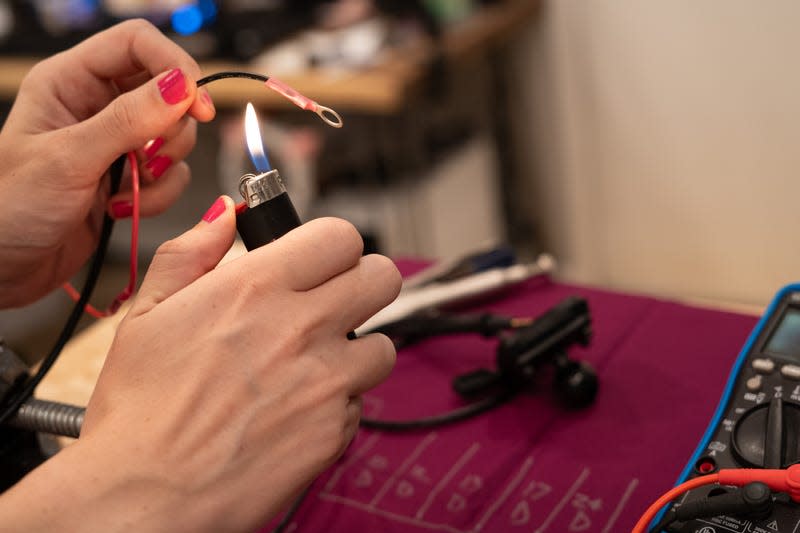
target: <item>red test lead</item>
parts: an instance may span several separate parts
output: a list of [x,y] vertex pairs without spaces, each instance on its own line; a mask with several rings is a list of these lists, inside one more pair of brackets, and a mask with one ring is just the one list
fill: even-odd
[[784,469],[723,469],[718,472],[719,482],[722,485],[743,486],[752,482],[760,482],[766,484],[771,490],[788,494],[794,502],[800,502],[800,464],[796,464]]
[[647,528],[662,508],[675,500],[687,492],[703,485],[716,484],[741,487],[754,482],[759,482],[768,486],[771,490],[788,494],[794,502],[800,502],[800,464],[796,464],[784,469],[723,469],[716,473],[693,478],[673,488],[655,501],[641,517],[633,529],[631,533],[647,533]]

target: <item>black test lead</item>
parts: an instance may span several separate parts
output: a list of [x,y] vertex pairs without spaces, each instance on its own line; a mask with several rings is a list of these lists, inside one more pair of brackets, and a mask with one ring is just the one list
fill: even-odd
[[284,184],[277,169],[272,169],[266,155],[260,133],[258,121],[253,105],[248,102],[245,117],[245,133],[250,156],[259,174],[246,174],[240,179],[239,190],[246,204],[243,208],[237,210],[237,229],[247,249],[252,250],[268,243],[280,237],[289,231],[301,225],[300,219],[290,199]]

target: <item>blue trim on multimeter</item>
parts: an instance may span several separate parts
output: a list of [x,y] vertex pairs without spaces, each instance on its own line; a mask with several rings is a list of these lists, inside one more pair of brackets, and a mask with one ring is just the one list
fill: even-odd
[[[709,424],[698,446],[681,473],[675,485],[686,481],[695,464],[704,453],[727,408],[741,369],[748,355],[778,306],[783,300],[787,293],[800,291],[800,282],[783,287],[776,295],[749,336],[746,342],[733,366],[719,403]],[[658,522],[670,506],[665,506],[655,518],[654,523]]]

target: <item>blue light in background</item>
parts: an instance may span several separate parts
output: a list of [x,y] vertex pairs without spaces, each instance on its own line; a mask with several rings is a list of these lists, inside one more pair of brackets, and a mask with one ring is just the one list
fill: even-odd
[[190,35],[195,33],[202,28],[204,20],[202,8],[195,4],[188,4],[177,9],[172,13],[171,22],[174,31],[182,35]]
[[215,21],[217,13],[217,8],[216,3],[212,0],[198,0],[198,6],[202,14],[204,25],[207,26]]

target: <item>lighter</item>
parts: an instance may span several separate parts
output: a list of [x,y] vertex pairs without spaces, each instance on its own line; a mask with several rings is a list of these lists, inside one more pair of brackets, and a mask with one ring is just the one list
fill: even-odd
[[248,174],[242,177],[240,181],[239,190],[246,203],[237,209],[236,223],[239,234],[248,250],[252,250],[268,243],[280,237],[289,231],[299,226],[301,222],[277,170],[272,170],[256,175]]
[[301,224],[300,219],[290,199],[278,170],[271,168],[262,143],[257,117],[252,104],[248,103],[245,118],[245,131],[249,153],[254,164],[261,174],[246,174],[240,179],[239,191],[244,199],[244,204],[238,207],[236,217],[238,233],[249,251],[273,241]]

